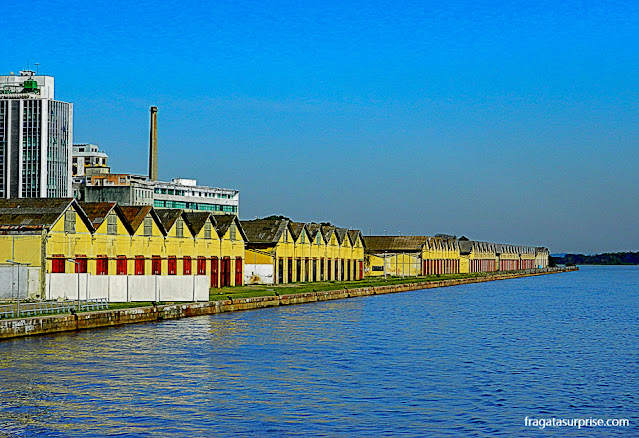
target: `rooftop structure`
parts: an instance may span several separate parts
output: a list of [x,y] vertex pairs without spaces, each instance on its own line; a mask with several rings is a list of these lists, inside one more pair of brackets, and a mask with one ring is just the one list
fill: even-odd
[[156,181],[151,183],[153,186],[153,205],[157,208],[178,208],[188,210],[199,210],[216,212],[221,213],[230,213],[237,214],[239,207],[239,191],[231,189],[218,188],[198,185],[196,180],[179,178],[173,179],[169,182]]
[[73,137],[73,104],[54,100],[54,77],[37,75],[31,70],[20,71],[20,76],[10,75],[0,76],[0,198],[29,198],[66,197],[72,195],[71,177],[72,167],[71,148]]
[[73,144],[72,161],[72,176],[75,177],[85,176],[87,168],[99,168],[108,172],[108,155],[104,152],[99,150],[98,145],[85,143]]
[[197,181],[192,179],[174,179],[170,182],[156,181],[150,181],[148,177],[143,175],[102,173],[89,173],[82,182],[75,184],[77,198],[83,201],[90,202],[117,202],[121,205],[149,205],[158,208],[175,208],[190,211],[207,211],[226,214],[238,214],[239,204],[239,194],[237,190],[218,188],[197,185]]
[[42,75],[38,75],[32,70],[19,71],[19,75],[9,74],[11,75],[0,75],[0,95],[2,98],[21,99],[54,99],[54,77]]

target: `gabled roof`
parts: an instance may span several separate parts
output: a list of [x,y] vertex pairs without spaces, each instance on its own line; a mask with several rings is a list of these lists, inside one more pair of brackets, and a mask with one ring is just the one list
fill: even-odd
[[276,244],[280,239],[283,233],[288,227],[289,220],[285,219],[258,219],[254,220],[244,220],[240,221],[243,229],[246,234],[248,242],[253,243],[272,243]]
[[328,225],[321,225],[321,228],[320,228],[326,242],[329,242],[331,238],[331,235],[336,232],[335,231],[336,227]]
[[155,211],[162,224],[167,232],[171,229],[177,220],[177,219],[181,217],[183,211],[180,209],[165,209],[163,208]]
[[363,236],[367,252],[380,252],[384,251],[395,252],[414,252],[421,251],[423,244],[430,238],[427,236]]
[[248,240],[242,225],[236,215],[226,214],[214,214],[213,216],[215,220],[215,227],[217,231],[220,238],[223,238],[231,224],[235,223],[239,232],[242,236],[244,241]]
[[69,207],[73,205],[80,217],[91,232],[95,231],[95,229],[78,202],[73,198],[21,198],[19,199],[0,199],[0,230],[8,231],[33,230],[41,230],[45,228],[51,228],[60,218]]
[[153,217],[157,226],[164,235],[166,235],[166,230],[163,225],[156,213],[156,210],[151,206],[122,206],[121,209],[131,228],[132,234],[135,233],[143,222],[145,217],[149,214]]
[[319,232],[321,231],[321,225],[316,223],[307,223],[306,226],[307,231],[311,240],[314,240]]
[[210,212],[199,211],[195,212],[184,212],[183,217],[186,224],[189,228],[193,236],[197,236],[208,220],[212,216]]
[[95,229],[97,230],[106,219],[107,216],[113,211],[118,215],[129,232],[132,233],[131,227],[118,204],[114,202],[79,202],[79,204],[82,208]]
[[344,238],[345,240],[348,230],[345,228],[335,228],[335,232],[339,243],[340,245],[344,243]]
[[473,248],[474,242],[469,240],[459,240],[460,253],[463,254],[469,254],[471,253]]
[[[428,237],[424,244],[425,249],[446,250],[456,250],[460,249],[460,244],[457,239],[446,237],[437,236],[433,237]],[[472,247],[472,245],[469,246]]]
[[79,202],[79,204],[82,208],[86,214],[88,218],[96,229],[105,221],[107,216],[113,209],[118,203],[112,202]]
[[360,240],[362,244],[362,246],[366,247],[364,238],[360,230],[348,230],[348,234],[351,240],[353,246],[356,242],[358,237],[360,237]]
[[296,242],[299,238],[305,227],[305,223],[289,221],[289,227],[291,231],[291,234]]

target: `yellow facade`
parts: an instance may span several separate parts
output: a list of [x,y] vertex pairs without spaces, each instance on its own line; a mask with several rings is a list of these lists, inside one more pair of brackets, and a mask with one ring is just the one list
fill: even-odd
[[[143,256],[144,271],[145,275],[152,274],[153,270],[152,261],[153,256],[160,257],[160,275],[166,275],[168,268],[167,256],[170,253],[167,248],[164,227],[151,210],[144,217],[142,221],[139,225],[129,236],[129,251],[126,255],[128,259],[127,264],[127,273],[134,273],[133,258]],[[115,261],[109,263],[109,273],[115,273]],[[116,254],[109,254],[110,258],[118,255]],[[96,254],[104,254],[101,251]]]
[[123,207],[136,209],[145,208],[149,211],[136,217],[136,223],[132,224],[119,207],[105,203],[86,203],[88,211],[98,204],[104,207],[104,216],[89,217],[77,202],[69,200],[67,206],[54,223],[46,225],[40,230],[26,230],[12,234],[0,234],[0,254],[7,259],[34,267],[40,267],[40,290],[45,291],[45,273],[64,273],[85,272],[91,275],[210,275],[212,286],[226,285],[231,286],[243,284],[243,272],[245,236],[236,217],[228,216],[224,221],[234,221],[228,226],[220,227],[214,217],[207,212],[208,218],[197,232],[188,226],[181,211],[176,213],[177,218],[167,230],[151,207]]
[[249,234],[254,233],[254,241],[249,235],[249,242],[246,252],[247,263],[254,265],[273,265],[273,282],[279,284],[298,282],[333,281],[341,279],[352,280],[359,278],[358,274],[363,268],[363,243],[360,232],[315,224],[294,223],[284,219],[264,219],[266,220],[242,221],[243,225]]
[[[355,280],[366,276],[407,276],[522,269],[547,266],[548,249],[422,236],[388,237],[410,245],[386,252],[383,245],[365,256],[366,241],[359,231],[312,223],[297,223],[284,219],[273,221],[277,232],[247,248],[247,237],[237,217],[226,215],[217,216],[206,212],[185,212],[173,209],[156,210],[151,207],[121,207],[114,203],[80,203],[72,199],[7,201],[5,208],[17,208],[11,202],[34,204],[27,211],[37,211],[38,201],[42,206],[42,223],[37,226],[27,226],[38,218],[32,215],[17,222],[7,215],[0,231],[0,253],[4,259],[39,268],[41,291],[46,287],[46,273],[65,273],[80,272],[97,275],[209,275],[212,288],[243,284],[245,263],[272,267],[273,283]],[[57,209],[60,214],[51,216],[50,211]]]
[[487,242],[468,242],[471,246],[469,252],[462,255],[464,269],[461,269],[460,272],[468,273],[475,272],[489,272],[498,270],[498,263],[496,253],[496,244]]
[[354,262],[354,279],[362,279],[364,275],[364,258],[365,251],[364,244],[361,233],[357,231],[351,234],[355,235],[354,236],[352,250],[352,258]]
[[498,250],[499,251],[496,258],[498,262],[499,270],[502,271],[509,271],[516,270],[520,269],[520,251],[516,246],[512,245],[499,245]]
[[[224,231],[219,232],[219,238],[220,276],[220,286],[238,286],[243,284],[243,268],[245,253],[245,239],[239,229],[239,221],[235,218],[232,224]],[[228,268],[229,272],[227,284],[223,278],[224,270],[224,260],[228,260]]]
[[379,277],[385,275],[385,261],[384,257],[374,254],[367,254],[365,257],[365,277]]
[[[82,211],[75,203],[70,204],[58,220],[47,233],[46,242],[46,249],[47,271],[51,272],[53,262],[53,258],[65,259],[65,272],[75,272],[75,263],[70,260],[74,260],[77,254],[88,256],[91,252],[93,240],[92,238],[93,230],[87,219],[85,219]],[[73,224],[74,232],[66,231],[70,229],[68,224]]]
[[326,243],[320,230],[318,230],[314,236],[306,230],[310,241],[309,247],[310,253],[309,259],[311,262],[311,268],[309,268],[310,273],[310,277],[309,281],[323,281],[325,277],[325,267],[326,263],[323,258],[325,253]]
[[336,281],[339,277],[339,265],[338,261],[340,248],[337,237],[333,229],[327,232],[327,244],[325,250],[326,270],[325,277],[327,281]]
[[272,254],[268,250],[264,251],[264,250],[251,249],[247,248],[245,251],[245,259],[246,263],[255,264],[272,264],[274,263]]
[[2,257],[1,263],[7,260],[11,260],[21,264],[26,264],[33,267],[40,267],[43,259],[42,256],[43,249],[46,242],[46,234],[37,232],[34,234],[10,234],[0,235],[0,253]]
[[461,256],[459,244],[458,240],[438,238],[428,238],[424,243],[421,254],[422,262],[422,268],[421,270],[423,275],[442,274],[449,274],[463,272],[467,267],[467,260],[463,260]]

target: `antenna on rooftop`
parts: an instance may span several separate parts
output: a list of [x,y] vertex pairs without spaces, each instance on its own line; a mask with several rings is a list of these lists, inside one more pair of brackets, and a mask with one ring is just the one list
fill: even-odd
[[39,75],[39,67],[40,63],[37,62],[33,64],[36,66],[36,75]]

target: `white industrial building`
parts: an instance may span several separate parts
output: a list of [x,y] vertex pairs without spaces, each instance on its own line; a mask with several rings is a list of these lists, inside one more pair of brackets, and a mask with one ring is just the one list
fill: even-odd
[[50,76],[36,75],[32,70],[24,70],[15,75],[0,76],[0,198],[27,198],[68,197],[72,196],[72,179],[73,104],[55,100],[54,91],[54,78]]
[[77,199],[88,202],[117,202],[121,205],[151,205],[157,208],[176,208],[191,211],[208,211],[219,213],[238,214],[239,202],[239,191],[235,190],[197,185],[197,180],[180,178],[174,179],[170,182],[158,181],[151,181],[147,176],[141,175],[105,173],[99,172],[100,168],[89,168],[87,174],[82,177],[82,181],[74,184]]
[[199,210],[225,213],[238,214],[239,200],[239,191],[231,189],[218,188],[198,185],[196,180],[190,179],[178,178],[168,182],[156,181],[152,182],[154,191],[153,198],[155,208],[179,208],[189,210]]

